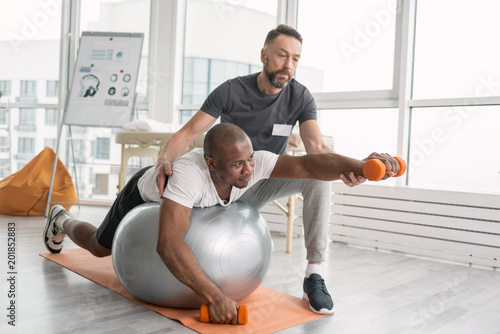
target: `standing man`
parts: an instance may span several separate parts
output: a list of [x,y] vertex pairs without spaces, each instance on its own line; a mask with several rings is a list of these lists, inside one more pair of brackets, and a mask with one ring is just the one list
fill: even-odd
[[[313,97],[308,89],[293,79],[301,55],[302,45],[302,36],[294,29],[285,25],[280,25],[268,33],[261,54],[263,66],[262,72],[228,80],[215,89],[208,97],[198,112],[189,120],[187,124],[169,139],[161,153],[156,166],[156,178],[161,197],[165,186],[166,177],[173,174],[172,163],[185,152],[188,146],[214,124],[217,118],[221,116],[221,121],[235,124],[242,128],[250,137],[255,150],[266,150],[278,154],[285,154],[289,137],[295,124],[299,122],[300,135],[308,154],[325,153],[333,153],[332,149],[325,144],[317,122],[317,108]],[[301,192],[304,198],[303,214],[304,234],[308,261],[303,286],[305,299],[309,300],[311,311],[321,314],[330,314],[334,312],[334,304],[323,279],[321,263],[326,260],[327,235],[330,215],[331,187],[330,182],[314,180],[294,179],[267,179],[255,184],[239,199],[259,209],[272,200]],[[365,181],[363,176],[356,176],[352,171],[347,178],[344,174],[340,177],[347,185],[353,186]]]

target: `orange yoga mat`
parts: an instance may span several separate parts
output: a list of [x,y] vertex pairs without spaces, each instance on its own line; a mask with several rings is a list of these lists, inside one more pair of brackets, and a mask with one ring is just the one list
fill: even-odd
[[166,317],[180,321],[185,326],[200,333],[272,333],[316,319],[322,316],[314,313],[309,310],[308,302],[299,298],[282,293],[262,286],[249,296],[238,303],[248,305],[249,311],[249,322],[245,325],[222,325],[202,323],[199,320],[199,310],[187,309],[177,309],[158,306],[139,300],[128,292],[119,281],[114,271],[111,257],[96,258],[84,249],[68,249],[59,254],[41,253],[40,255],[72,271],[122,295]]

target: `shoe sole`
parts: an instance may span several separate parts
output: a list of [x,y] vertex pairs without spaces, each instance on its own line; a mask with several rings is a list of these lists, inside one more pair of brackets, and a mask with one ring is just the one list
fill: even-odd
[[49,215],[47,218],[45,227],[43,233],[43,241],[46,249],[50,252],[54,254],[57,254],[61,252],[62,248],[58,250],[54,250],[49,247],[48,242],[47,234],[48,230],[50,227],[50,223],[52,219],[51,217],[52,211],[52,210],[49,211]]
[[[311,311],[317,314],[326,315],[333,314],[334,312],[334,308],[331,309],[331,310],[324,308],[320,309],[319,311],[313,308],[309,302],[309,307]],[[308,295],[304,292],[303,295],[303,299],[309,301]]]

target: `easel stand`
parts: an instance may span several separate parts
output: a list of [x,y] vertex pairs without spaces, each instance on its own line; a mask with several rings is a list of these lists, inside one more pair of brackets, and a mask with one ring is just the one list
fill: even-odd
[[[66,101],[61,124],[59,128],[58,138],[56,148],[56,152],[53,167],[52,175],[49,190],[46,208],[45,216],[47,217],[50,209],[50,204],[77,204],[80,209],[80,198],[79,194],[77,176],[75,156],[74,151],[74,147],[72,139],[71,125],[68,125],[69,135],[70,135],[72,156],[73,160],[73,164],[75,179],[75,186],[77,194],[77,203],[57,202],[52,202],[51,199],[53,192],[53,187],[57,166],[59,155],[60,143],[62,136],[62,132],[65,124],[67,107],[68,101],[67,97]],[[67,96],[69,97],[69,93]]]
[[[77,194],[77,203],[65,202],[56,202],[50,201],[53,193],[53,188],[59,155],[60,144],[62,136],[62,132],[65,124],[67,111],[67,106],[68,102],[66,102],[64,110],[61,124],[59,128],[58,138],[56,148],[56,152],[53,167],[46,208],[45,217],[48,217],[49,212],[51,204],[61,204],[78,205],[79,209],[81,208],[80,197],[78,185],[78,179],[77,175],[76,164],[73,141],[72,133],[71,129],[71,125],[67,124],[68,128],[69,136],[71,147],[71,152],[73,161],[74,179],[75,186]],[[137,94],[136,92],[132,105],[132,112],[131,117],[136,114],[135,110],[136,108]],[[69,97],[69,93],[67,96]]]
[[[71,125],[90,127],[121,127],[126,123],[130,122],[136,103],[136,89],[144,35],[140,33],[87,32],[82,32],[71,87],[67,95],[59,130],[55,156],[45,215],[49,214],[50,204],[77,204],[80,208],[80,199],[77,179],[77,174]],[[64,125],[67,125],[73,163],[75,182],[78,199],[78,203],[52,202],[53,189],[60,150],[60,146]]]

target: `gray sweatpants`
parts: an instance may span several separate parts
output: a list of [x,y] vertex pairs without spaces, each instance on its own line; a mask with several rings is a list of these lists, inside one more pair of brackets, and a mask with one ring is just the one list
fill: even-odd
[[266,179],[260,181],[251,187],[240,199],[259,210],[265,205],[273,200],[299,193],[303,195],[304,200],[303,209],[303,218],[305,245],[307,252],[307,260],[312,261],[324,262],[326,259],[326,250],[328,239],[328,224],[330,219],[331,187],[331,182],[307,179]]

